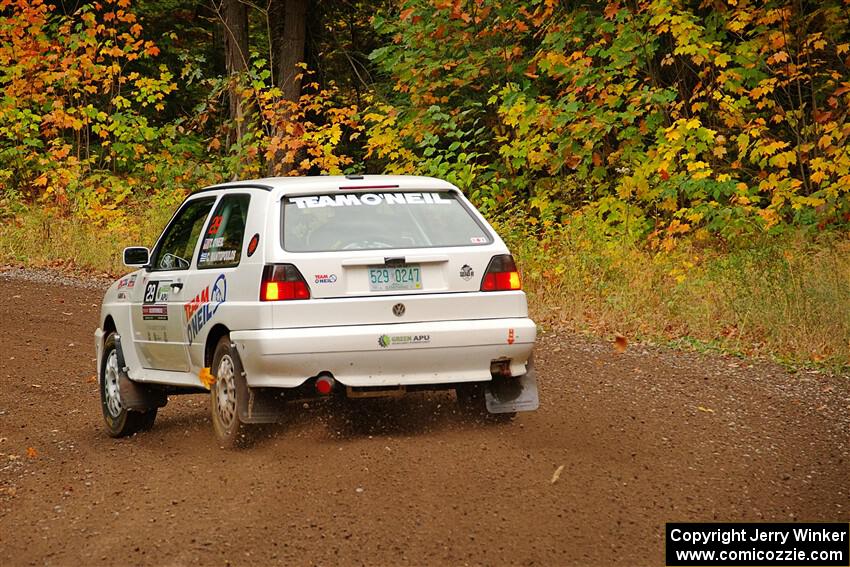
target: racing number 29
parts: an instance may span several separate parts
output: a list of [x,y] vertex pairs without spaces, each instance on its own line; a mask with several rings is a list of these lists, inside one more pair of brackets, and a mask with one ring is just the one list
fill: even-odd
[[143,303],[148,304],[155,303],[158,289],[158,281],[153,281],[147,283],[144,296]]

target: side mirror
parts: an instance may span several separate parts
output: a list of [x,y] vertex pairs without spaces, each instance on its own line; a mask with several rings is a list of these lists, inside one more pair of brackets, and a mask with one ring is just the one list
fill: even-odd
[[149,249],[145,247],[128,247],[123,250],[123,263],[129,267],[141,267],[146,266],[149,262]]

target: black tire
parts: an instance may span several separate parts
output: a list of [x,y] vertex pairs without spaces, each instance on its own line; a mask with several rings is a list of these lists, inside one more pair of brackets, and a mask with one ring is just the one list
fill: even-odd
[[216,379],[211,388],[210,397],[211,418],[218,443],[223,448],[229,449],[243,446],[247,444],[249,440],[248,434],[249,426],[240,420],[238,408],[242,396],[247,395],[247,387],[241,362],[236,349],[232,346],[229,336],[224,336],[219,340],[214,353],[211,371]]
[[153,427],[157,414],[157,408],[146,411],[127,410],[121,403],[120,390],[118,386],[119,375],[116,333],[112,332],[107,337],[104,343],[103,357],[101,362],[99,386],[101,402],[101,406],[107,433],[110,437],[117,438],[131,435],[137,432],[149,430]]
[[487,409],[486,405],[485,390],[488,385],[488,382],[476,382],[472,383],[459,384],[456,388],[456,396],[459,408],[465,416],[476,421],[481,421],[491,423],[503,423],[510,422],[515,416],[517,412],[499,413],[490,413]]

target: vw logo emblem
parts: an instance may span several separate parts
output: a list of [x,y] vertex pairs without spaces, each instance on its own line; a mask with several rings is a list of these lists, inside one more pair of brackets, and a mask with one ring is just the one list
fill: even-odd
[[393,306],[392,310],[394,314],[395,315],[399,317],[403,316],[406,310],[405,306],[401,303],[398,303]]

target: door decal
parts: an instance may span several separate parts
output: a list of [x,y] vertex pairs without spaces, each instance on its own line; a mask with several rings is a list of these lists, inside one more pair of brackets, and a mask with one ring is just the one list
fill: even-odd
[[147,304],[142,307],[143,320],[168,320],[168,316],[167,305]]
[[226,279],[224,274],[220,274],[217,278],[212,286],[207,286],[198,293],[194,299],[184,305],[184,312],[186,317],[187,325],[186,330],[189,344],[192,344],[197,335],[214,316],[220,304],[226,301],[227,289]]
[[169,299],[169,294],[170,280],[165,280],[161,281],[151,281],[146,283],[142,309],[143,320],[168,320],[167,307],[167,303]]

